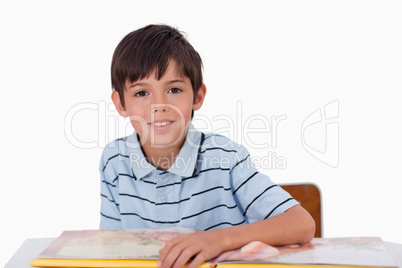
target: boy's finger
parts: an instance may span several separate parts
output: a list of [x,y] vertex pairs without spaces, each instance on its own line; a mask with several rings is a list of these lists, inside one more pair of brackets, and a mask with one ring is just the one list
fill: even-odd
[[158,266],[160,266],[167,267],[164,265],[165,261],[165,260],[169,254],[171,254],[170,252],[174,246],[176,246],[178,242],[176,239],[171,239],[173,240],[168,241],[163,248],[159,251]]
[[176,267],[180,268],[184,266],[192,257],[199,253],[199,250],[195,249],[197,248],[190,247],[186,247],[188,248],[184,248],[174,263],[172,267],[176,268]]
[[[164,248],[162,253],[163,253],[159,258],[159,262],[161,265],[161,267],[165,268],[176,267],[177,260],[180,258],[184,249],[182,244],[180,243],[174,243],[173,245],[171,244],[167,245],[166,249]],[[184,265],[185,261],[183,264]],[[182,267],[181,265],[180,268]]]
[[160,267],[164,268],[168,268],[172,267],[179,255],[180,254],[176,253],[176,250],[171,250],[168,255],[164,258],[163,259],[159,259],[158,264],[159,262]]
[[202,254],[203,253],[199,253],[189,264],[187,267],[188,268],[195,268],[199,267],[202,263],[206,261]]

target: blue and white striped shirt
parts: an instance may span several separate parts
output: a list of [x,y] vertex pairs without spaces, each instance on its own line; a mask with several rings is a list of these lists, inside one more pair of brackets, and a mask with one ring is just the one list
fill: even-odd
[[298,203],[290,195],[275,184],[265,175],[257,171],[253,165],[248,152],[246,148],[235,143],[226,137],[215,134],[203,134],[190,125],[186,140],[173,165],[166,171],[158,169],[147,162],[138,141],[138,137],[136,133],[124,138],[118,139],[112,142],[104,149],[100,163],[101,185],[101,214],[100,229],[138,229],[173,226],[184,227],[206,230],[255,222],[280,214]]

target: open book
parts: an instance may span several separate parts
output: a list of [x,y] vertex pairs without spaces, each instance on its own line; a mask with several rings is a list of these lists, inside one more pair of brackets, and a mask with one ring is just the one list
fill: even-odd
[[[159,228],[155,229],[133,230],[99,230],[65,231],[43,252],[36,259],[31,262],[31,266],[46,267],[149,267],[157,267],[157,260],[159,251],[167,241],[182,234],[194,232],[197,230],[183,228]],[[220,268],[265,266],[278,267],[314,266],[327,267],[398,267],[392,258],[381,239],[376,237],[350,237],[348,238],[315,238],[311,243],[274,247],[255,241],[237,250],[225,252],[201,266],[207,268],[216,266]]]

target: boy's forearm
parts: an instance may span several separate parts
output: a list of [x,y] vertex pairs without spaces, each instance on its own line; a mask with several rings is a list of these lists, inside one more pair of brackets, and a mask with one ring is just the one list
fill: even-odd
[[212,230],[208,231],[182,235],[167,242],[164,248],[161,250],[158,262],[161,267],[182,267],[191,257],[195,257],[186,267],[191,268],[197,267],[203,262],[213,258],[225,251],[241,248],[245,245],[253,241],[260,241],[267,244],[272,245],[292,244],[296,243],[309,242],[313,237],[315,229],[314,221],[311,217],[304,209],[299,206],[295,206],[287,211],[271,218],[257,222],[238,226]]
[[309,242],[313,238],[315,230],[315,223],[311,216],[300,206],[296,206],[291,208],[287,211],[271,218],[257,222],[238,226],[213,230],[216,234],[221,244],[221,248],[225,251],[239,248],[253,241],[259,241],[271,245],[279,245],[300,243]]

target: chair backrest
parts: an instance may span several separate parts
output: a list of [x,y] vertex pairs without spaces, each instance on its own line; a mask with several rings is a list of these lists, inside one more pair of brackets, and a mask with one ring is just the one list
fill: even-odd
[[297,200],[304,209],[308,211],[314,220],[316,225],[315,237],[322,237],[322,227],[321,204],[321,196],[319,188],[315,184],[309,183],[305,183],[303,184],[284,184],[279,186],[289,193],[293,198]]

